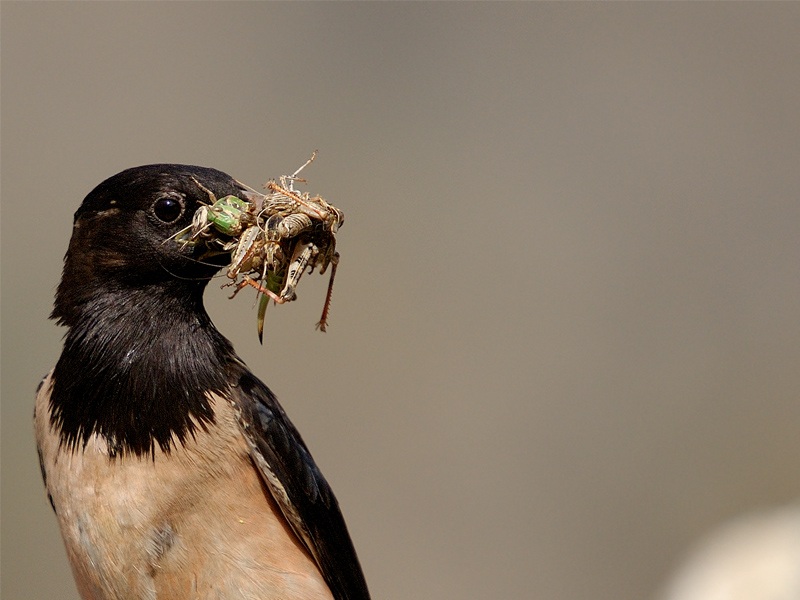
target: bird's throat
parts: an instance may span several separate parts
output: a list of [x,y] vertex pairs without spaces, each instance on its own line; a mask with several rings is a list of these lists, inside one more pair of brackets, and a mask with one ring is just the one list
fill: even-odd
[[224,393],[228,383],[228,368],[235,356],[231,345],[214,327],[202,305],[202,288],[192,297],[192,293],[176,294],[174,289],[151,286],[145,289],[106,290],[84,300],[80,307],[72,307],[63,351],[54,371],[51,401],[51,421],[60,432],[62,443],[74,450],[81,450],[93,434],[103,435],[116,456],[153,454],[157,447],[166,452],[173,446],[182,443],[198,427],[204,428],[215,419],[207,396],[211,392]]

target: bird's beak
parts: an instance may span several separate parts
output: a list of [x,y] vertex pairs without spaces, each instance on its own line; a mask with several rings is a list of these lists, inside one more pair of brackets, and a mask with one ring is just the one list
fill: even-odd
[[238,196],[242,199],[254,205],[257,211],[261,210],[264,200],[264,195],[254,191],[247,190],[243,190],[239,192]]
[[196,259],[202,261],[207,262],[220,267],[226,266],[230,264],[231,256],[231,250],[213,249],[207,249]]

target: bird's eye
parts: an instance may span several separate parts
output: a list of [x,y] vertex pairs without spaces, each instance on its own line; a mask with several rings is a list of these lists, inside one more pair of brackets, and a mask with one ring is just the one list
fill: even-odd
[[166,223],[172,223],[180,217],[183,211],[183,204],[178,198],[169,196],[164,196],[155,201],[152,207],[153,212],[158,219]]

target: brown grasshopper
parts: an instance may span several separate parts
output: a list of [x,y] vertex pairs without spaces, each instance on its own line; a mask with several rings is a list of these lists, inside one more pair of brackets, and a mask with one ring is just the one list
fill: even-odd
[[230,196],[218,200],[206,189],[211,203],[197,212],[193,221],[190,240],[202,239],[213,240],[218,232],[233,238],[224,243],[223,250],[231,252],[231,261],[226,273],[235,287],[233,298],[243,287],[254,287],[260,295],[258,322],[259,340],[263,335],[263,321],[269,298],[280,305],[296,299],[296,289],[306,268],[311,272],[317,267],[322,275],[331,265],[331,271],[324,306],[317,328],[326,331],[334,279],[339,259],[334,236],[344,221],[344,213],[321,197],[298,192],[294,187],[295,181],[304,181],[297,176],[317,156],[315,151],[309,160],[291,175],[280,177],[278,181],[270,180],[265,186],[268,194],[261,194],[251,189],[240,194],[241,198]]

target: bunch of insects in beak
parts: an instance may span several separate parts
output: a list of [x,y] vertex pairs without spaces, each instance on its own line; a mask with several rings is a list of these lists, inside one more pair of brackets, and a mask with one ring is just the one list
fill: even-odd
[[251,287],[257,290],[259,302],[258,317],[258,336],[262,341],[265,312],[270,300],[282,304],[295,300],[297,287],[305,271],[313,272],[316,267],[323,275],[330,265],[330,275],[324,306],[317,328],[326,331],[334,279],[339,259],[335,235],[344,221],[344,213],[321,197],[299,192],[293,185],[297,182],[306,183],[297,176],[316,156],[316,151],[310,159],[292,174],[266,183],[264,195],[250,188],[236,196],[231,195],[217,199],[212,192],[196,181],[197,185],[207,193],[210,202],[195,213],[192,225],[176,234],[175,239],[182,244],[205,244],[209,251],[231,253],[231,258],[226,273],[235,289],[231,299],[243,288]]

